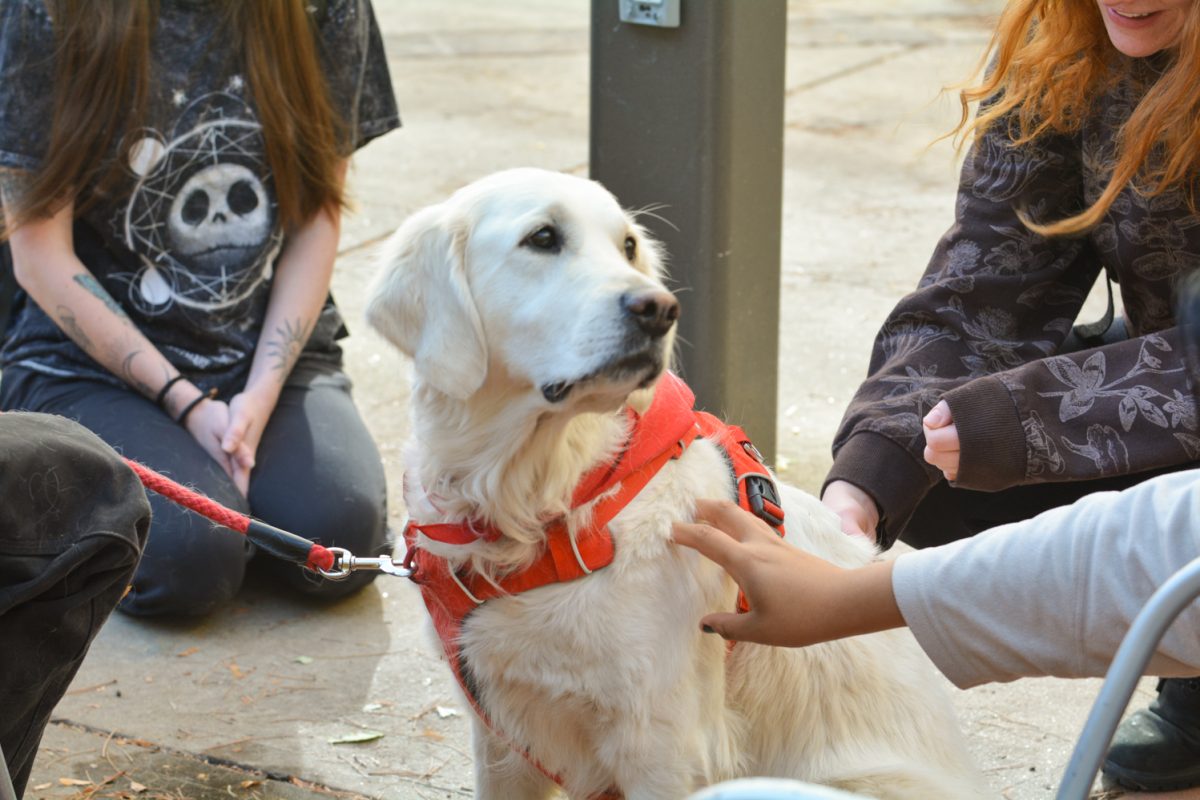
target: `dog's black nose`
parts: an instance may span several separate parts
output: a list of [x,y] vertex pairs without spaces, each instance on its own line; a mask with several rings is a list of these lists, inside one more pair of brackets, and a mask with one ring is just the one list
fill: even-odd
[[668,332],[679,316],[679,303],[671,293],[661,290],[648,290],[634,293],[626,293],[621,296],[621,306],[626,313],[633,317],[639,327],[646,333],[653,337],[661,337]]

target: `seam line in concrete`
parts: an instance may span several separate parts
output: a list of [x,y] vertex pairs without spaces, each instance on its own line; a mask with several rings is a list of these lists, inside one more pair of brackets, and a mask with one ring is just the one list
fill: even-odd
[[310,788],[316,791],[336,795],[344,800],[370,800],[370,798],[352,790],[342,789],[295,775],[264,769],[221,757],[187,751],[137,736],[105,729],[63,718],[51,718],[50,724],[56,726],[129,742],[137,742],[141,746],[150,746],[161,752],[181,757],[195,759],[214,766],[234,769],[272,780],[291,784],[294,779],[302,782],[301,788]]
[[928,43],[918,43],[903,46],[897,51],[880,55],[809,82],[797,85],[785,93],[785,97],[789,98],[811,89],[830,83],[834,81],[929,47]]

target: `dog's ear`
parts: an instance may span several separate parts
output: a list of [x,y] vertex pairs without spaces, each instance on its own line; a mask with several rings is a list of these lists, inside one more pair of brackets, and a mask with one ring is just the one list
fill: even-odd
[[366,310],[367,321],[374,329],[414,360],[416,377],[452,398],[465,399],[481,387],[487,372],[487,350],[481,322],[468,282],[465,263],[466,225],[445,204],[428,207],[409,217],[384,246]]

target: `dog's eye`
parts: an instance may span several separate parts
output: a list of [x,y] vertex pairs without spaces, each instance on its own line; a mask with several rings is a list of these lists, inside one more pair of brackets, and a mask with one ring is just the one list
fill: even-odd
[[522,244],[540,250],[557,252],[561,246],[561,238],[555,227],[546,225],[540,228],[526,237]]
[[624,243],[624,249],[627,260],[631,262],[635,260],[637,253],[637,243],[633,236],[626,236]]

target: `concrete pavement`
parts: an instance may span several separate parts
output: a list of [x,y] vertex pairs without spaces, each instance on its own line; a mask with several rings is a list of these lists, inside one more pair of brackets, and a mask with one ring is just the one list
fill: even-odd
[[[347,602],[327,606],[272,596],[252,578],[236,604],[199,623],[146,622],[117,616],[103,631],[49,729],[27,797],[251,798],[442,798],[470,796],[472,783],[466,713],[452,693],[448,675],[422,637],[419,601],[412,585],[387,578]],[[815,491],[829,462],[829,443],[844,406],[864,372],[875,329],[898,297],[911,288],[953,211],[956,155],[946,142],[926,147],[957,120],[957,102],[938,89],[966,76],[983,50],[999,0],[791,0],[789,6],[779,440],[779,471],[786,480]],[[521,164],[587,174],[588,0],[527,0],[519,5],[483,0],[376,0],[405,128],[368,146],[358,157],[351,181],[360,209],[345,226],[334,290],[355,332],[346,348],[356,396],[388,462],[394,520],[401,519],[398,456],[406,425],[407,366],[359,322],[373,246],[409,212],[490,171]],[[1039,680],[953,693],[971,746],[998,796],[1020,800],[1051,797],[1099,683]]]

